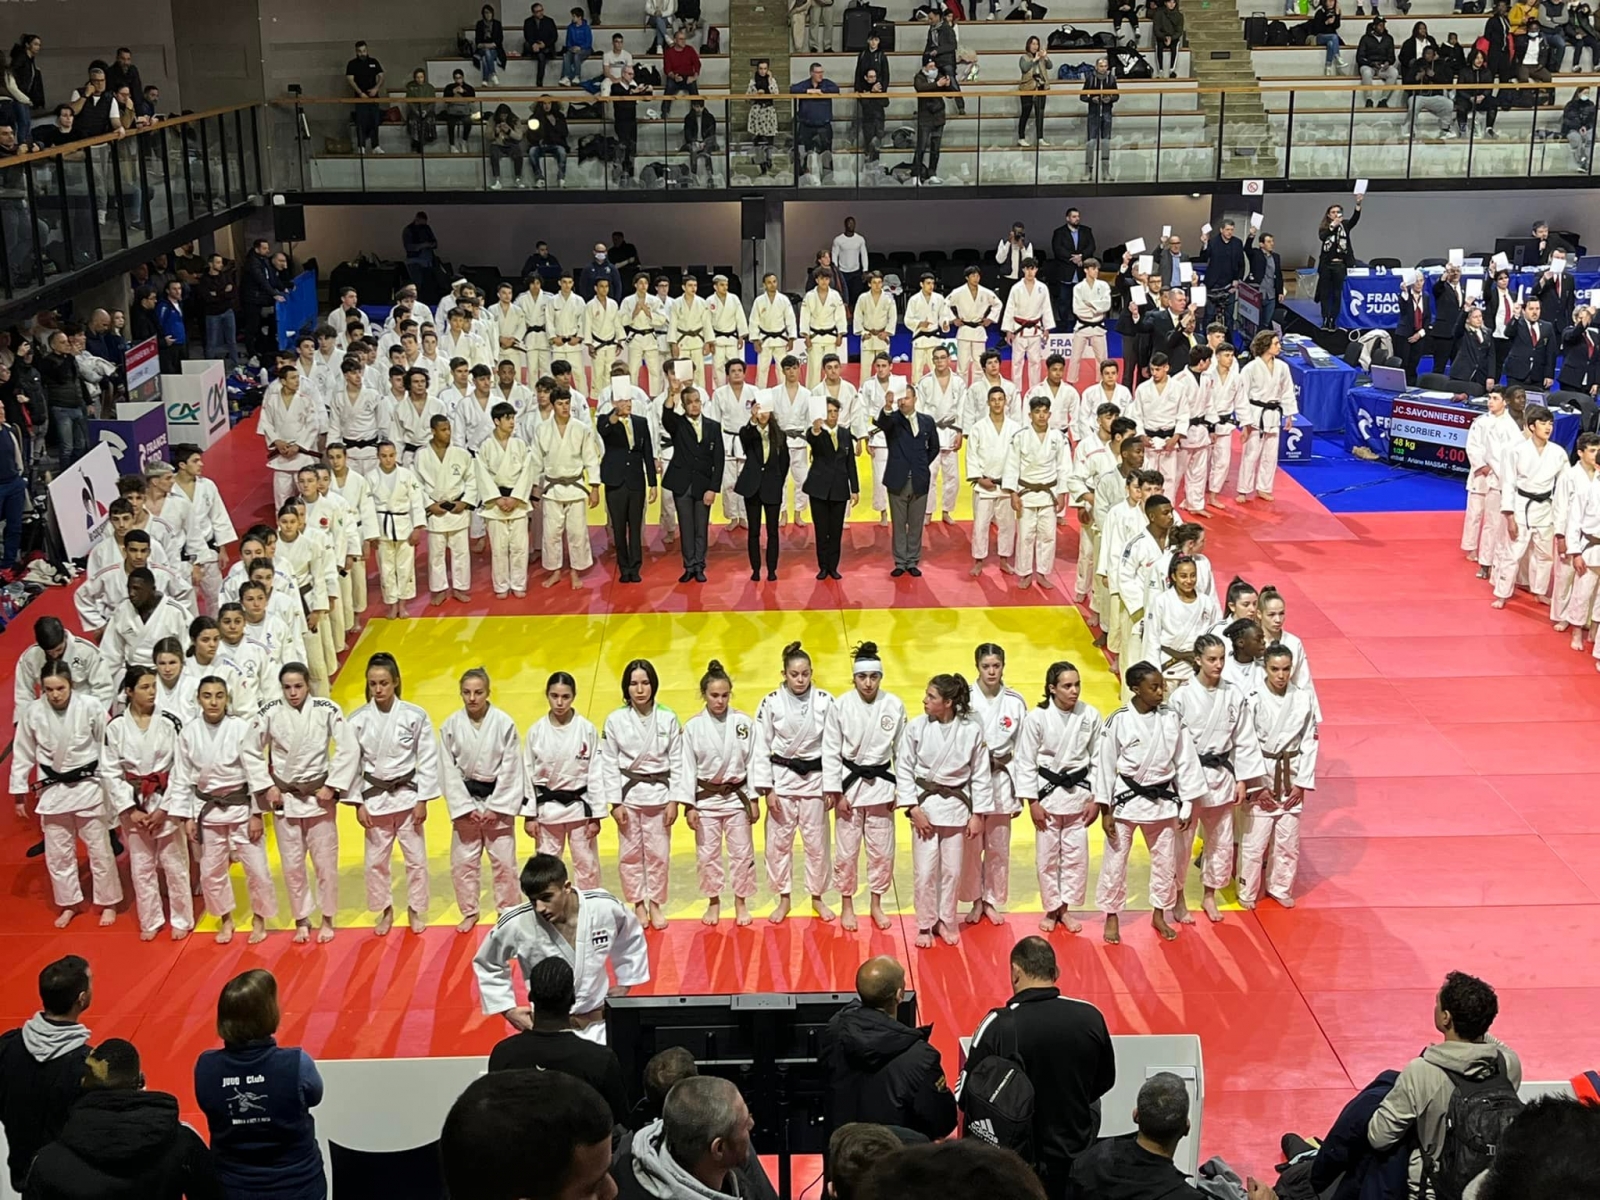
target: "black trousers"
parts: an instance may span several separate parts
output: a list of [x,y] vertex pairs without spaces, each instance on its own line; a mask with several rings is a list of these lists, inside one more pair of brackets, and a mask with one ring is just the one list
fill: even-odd
[[747,535],[747,548],[752,571],[759,570],[761,565],[761,530],[764,517],[767,529],[766,566],[769,572],[776,572],[779,559],[779,522],[780,504],[764,504],[759,499],[746,497],[746,504],[748,524]]
[[1345,266],[1331,266],[1321,268],[1323,292],[1320,307],[1324,322],[1337,322],[1340,312],[1347,272]]
[[1431,340],[1425,337],[1415,342],[1411,342],[1403,338],[1397,339],[1394,344],[1395,355],[1400,359],[1408,380],[1414,381],[1417,375],[1419,362],[1425,348],[1431,345]]
[[674,493],[673,498],[679,523],[681,555],[685,570],[704,572],[708,540],[709,508],[704,502],[702,493],[687,493],[681,495]]
[[813,497],[812,502],[816,533],[816,556],[819,570],[837,571],[840,560],[843,529],[847,513],[848,502],[840,500],[824,500]]
[[1446,373],[1449,362],[1453,356],[1456,343],[1456,339],[1452,337],[1431,337],[1429,341],[1429,349],[1432,359],[1432,371],[1438,373]]
[[646,493],[643,489],[615,486],[606,486],[606,501],[619,572],[625,576],[639,572],[642,562],[642,533]]

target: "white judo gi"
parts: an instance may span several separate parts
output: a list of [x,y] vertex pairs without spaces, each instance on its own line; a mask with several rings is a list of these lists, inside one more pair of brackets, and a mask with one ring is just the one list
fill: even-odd
[[919,932],[929,933],[942,924],[947,932],[954,933],[969,818],[993,812],[992,769],[980,722],[971,715],[941,723],[923,715],[906,722],[895,755],[897,805],[902,808],[921,807],[933,827],[931,836],[913,835],[914,905]]
[[698,884],[702,895],[712,900],[720,896],[725,879],[721,852],[726,845],[729,877],[735,897],[748,900],[757,891],[754,851],[749,808],[754,805],[754,791],[748,782],[755,741],[754,722],[749,715],[731,708],[721,720],[703,710],[683,725],[687,785],[693,789],[692,807],[696,810],[696,853]]
[[1175,590],[1166,589],[1151,598],[1141,626],[1142,648],[1138,651],[1139,657],[1159,667],[1168,683],[1169,700],[1182,685],[1194,678],[1193,652],[1196,639],[1210,630],[1222,618],[1215,601],[1210,595],[1197,592],[1195,600],[1185,603]]
[[262,811],[253,796],[243,749],[252,736],[252,722],[225,713],[215,724],[202,717],[185,724],[178,737],[170,788],[169,811],[195,821],[200,853],[200,882],[207,910],[215,917],[230,917],[236,905],[229,864],[238,862],[243,867],[252,914],[268,919],[277,915],[277,898],[266,855],[264,835],[251,839],[248,823]]
[[1243,441],[1236,491],[1238,498],[1247,498],[1253,493],[1266,498],[1272,497],[1282,430],[1298,412],[1295,384],[1288,367],[1279,357],[1269,361],[1257,357],[1241,370],[1240,412]]
[[756,735],[750,774],[750,786],[768,797],[768,821],[765,833],[765,860],[770,890],[784,897],[792,893],[794,838],[798,829],[805,855],[805,884],[809,895],[821,896],[829,884],[831,850],[822,769],[822,743],[824,728],[835,698],[815,685],[798,697],[786,686],[776,689],[763,699],[755,718]]
[[1070,492],[1071,454],[1067,436],[1059,430],[1047,429],[1042,436],[1030,426],[1017,434],[1009,445],[1001,486],[1007,493],[1020,497],[1022,513],[1017,519],[1017,544],[1014,566],[1020,578],[1027,579],[1036,573],[1044,577],[1054,572],[1057,530],[1056,504]]
[[[1265,773],[1248,694],[1225,678],[1213,689],[1197,679],[1171,694],[1167,705],[1179,715],[1200,761],[1208,790],[1196,810],[1204,842],[1201,864],[1203,886],[1214,890],[1226,887],[1234,875],[1234,826],[1237,782],[1255,780]],[[1181,896],[1189,872],[1195,830],[1178,836],[1178,892]]]
[[1556,529],[1553,497],[1559,482],[1570,466],[1566,450],[1551,440],[1540,450],[1530,438],[1508,447],[1501,456],[1502,481],[1500,519],[1503,525],[1507,515],[1515,519],[1518,531],[1515,540],[1505,530],[1498,545],[1493,568],[1493,592],[1497,599],[1509,599],[1515,588],[1518,574],[1525,562],[1529,590],[1537,597],[1546,598],[1551,590],[1553,561],[1553,539]]
[[1291,902],[1299,858],[1299,829],[1303,803],[1291,797],[1291,787],[1314,790],[1318,748],[1317,723],[1311,695],[1291,683],[1282,696],[1264,685],[1257,691],[1251,705],[1265,770],[1263,786],[1247,793],[1239,865],[1239,893],[1241,901],[1258,901],[1263,887],[1276,900]]
[[503,915],[521,903],[515,820],[523,805],[526,791],[519,734],[512,718],[501,709],[490,704],[481,721],[474,721],[463,708],[452,713],[440,724],[440,786],[452,821],[451,874],[457,905],[463,918],[478,916],[481,889],[481,863],[486,853],[490,862],[496,910]]
[[[475,462],[480,513],[486,527],[491,556],[491,580],[496,597],[503,598],[510,592],[520,597],[526,594],[528,573],[530,496],[534,482],[531,453],[527,444],[512,435],[503,442],[492,434],[479,448]],[[514,501],[508,512],[496,500],[504,498]]]
[[1466,451],[1470,471],[1467,483],[1467,505],[1460,548],[1470,557],[1475,557],[1481,568],[1492,568],[1499,542],[1505,538],[1501,504],[1501,460],[1505,451],[1523,441],[1523,432],[1509,412],[1503,411],[1499,414],[1485,413],[1475,418],[1469,428]]
[[835,815],[836,852],[833,867],[833,886],[842,896],[853,897],[858,889],[858,867],[863,840],[867,851],[867,879],[871,895],[884,896],[894,884],[896,784],[892,758],[907,719],[905,706],[898,697],[881,689],[869,706],[853,688],[836,699],[825,718],[822,746],[823,791],[842,796],[842,805]]
[[596,806],[609,810],[618,825],[619,843],[618,866],[628,904],[666,903],[670,866],[670,828],[667,822],[668,807],[686,799],[681,726],[674,712],[658,703],[643,716],[630,704],[614,710],[604,721],[597,766],[590,780]]
[[971,710],[982,729],[991,767],[991,810],[982,815],[982,832],[969,836],[964,851],[960,898],[963,903],[981,902],[1003,912],[1009,898],[1011,825],[1021,806],[1015,784],[1016,741],[1028,711],[1028,703],[1017,691],[1004,686],[994,698],[987,697],[980,684],[971,688]]
[[174,636],[182,645],[187,645],[190,614],[168,597],[162,595],[150,613],[141,616],[130,601],[124,599],[111,614],[100,644],[100,655],[105,668],[118,681],[129,665],[153,663],[155,642]]
[[931,522],[935,509],[934,498],[939,498],[939,512],[948,516],[954,512],[958,495],[960,479],[959,453],[968,404],[966,387],[952,369],[944,381],[940,381],[936,371],[931,371],[916,384],[916,410],[933,418],[938,432],[940,451],[937,462],[930,464],[929,494],[924,521]]
[[[121,678],[114,681],[96,645],[69,632],[66,636],[60,657],[71,671],[74,692],[84,694],[96,700],[109,712]],[[13,723],[19,723],[29,707],[41,700],[40,678],[49,656],[38,645],[30,645],[20,656],[14,669],[13,700]]]
[[419,916],[426,913],[429,901],[428,863],[422,824],[414,809],[441,795],[437,741],[432,722],[424,709],[396,697],[387,713],[369,701],[346,718],[359,768],[342,800],[365,807],[370,822],[365,830],[366,901],[370,912],[381,913],[392,906],[391,861],[395,844],[398,840],[406,872],[408,909]]
[[137,918],[143,933],[158,931],[168,920],[161,884],[165,881],[172,928],[177,932],[194,929],[187,835],[182,820],[168,813],[169,785],[181,723],[175,716],[157,709],[142,731],[130,713],[125,712],[107,723],[100,754],[100,776],[106,797],[121,821],[126,843]]
[[[441,457],[431,445],[424,446],[418,453],[411,469],[424,491],[425,502],[430,506],[453,502],[466,507],[426,516],[430,591],[437,596],[451,589],[464,593],[470,591],[471,567],[469,536],[470,512],[478,503],[477,477],[473,460],[466,450],[452,443]],[[449,574],[445,571],[447,549],[449,554]]]
[[603,806],[590,795],[591,775],[598,753],[599,733],[589,719],[575,713],[565,725],[558,725],[546,715],[530,727],[524,745],[525,802],[521,811],[525,819],[535,824],[538,852],[560,857],[570,844],[573,879],[580,890],[599,887],[600,868],[596,843]]
[[998,427],[988,412],[984,412],[967,425],[966,475],[973,488],[973,521],[971,537],[971,551],[974,561],[981,562],[987,559],[991,526],[996,532],[996,551],[1002,560],[1010,559],[1015,552],[1017,519],[1009,497],[1003,491],[1002,482],[1012,441],[1023,428],[1010,418],[1002,417]]
[[1163,480],[1162,493],[1176,504],[1178,486],[1181,476],[1179,467],[1180,425],[1186,427],[1185,406],[1188,387],[1173,374],[1161,386],[1152,378],[1141,382],[1135,390],[1131,409],[1123,414],[1137,423],[1140,433],[1146,437],[1145,468],[1160,471]]
[[1018,734],[1013,768],[1019,800],[1030,805],[1037,801],[1044,814],[1044,824],[1036,833],[1036,868],[1043,910],[1048,914],[1086,903],[1088,860],[1088,827],[1099,813],[1090,783],[1103,719],[1097,709],[1081,701],[1068,711],[1051,702],[1046,707],[1029,709]]
[[542,565],[547,572],[560,571],[565,547],[568,567],[576,571],[586,570],[594,563],[586,520],[586,506],[590,494],[585,482],[598,487],[601,449],[598,436],[590,423],[571,417],[564,428],[556,418],[541,423],[531,445],[530,472],[541,493]]

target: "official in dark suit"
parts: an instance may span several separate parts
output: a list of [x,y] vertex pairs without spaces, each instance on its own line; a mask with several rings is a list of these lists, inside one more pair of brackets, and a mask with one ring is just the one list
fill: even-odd
[[1485,388],[1492,381],[1498,379],[1494,340],[1485,326],[1482,309],[1473,309],[1468,312],[1464,331],[1456,346],[1455,354],[1451,361],[1448,374],[1452,380],[1473,382]]
[[907,389],[899,393],[897,407],[892,397],[875,417],[875,425],[884,432],[888,444],[884,481],[890,505],[894,561],[893,577],[921,575],[919,564],[922,550],[922,536],[931,481],[930,467],[940,453],[938,432],[933,416],[915,411],[915,393]]
[[623,394],[599,425],[603,451],[600,471],[618,564],[620,583],[639,583],[642,564],[642,532],[645,507],[657,499],[658,481],[649,427],[645,419],[632,413],[632,396]]
[[663,433],[672,440],[673,455],[663,476],[662,485],[672,495],[679,521],[681,550],[684,568],[679,582],[706,582],[705,569],[710,509],[723,478],[725,448],[720,423],[702,415],[703,400],[697,388],[685,387],[677,398],[670,391],[665,400],[662,417]]
[[1079,210],[1074,207],[1066,210],[1066,222],[1052,232],[1051,257],[1060,272],[1060,290],[1055,314],[1060,328],[1069,332],[1075,324],[1071,303],[1071,292],[1076,283],[1084,279],[1083,260],[1097,255],[1097,247],[1092,228],[1082,224]]
[[1508,382],[1521,384],[1530,390],[1543,391],[1553,382],[1556,340],[1553,328],[1541,318],[1541,309],[1538,300],[1530,299],[1525,302],[1523,315],[1513,321],[1510,327],[1511,335],[1505,363],[1506,378]]
[[859,485],[856,465],[854,440],[849,430],[838,424],[841,403],[831,396],[826,399],[827,421],[814,421],[804,437],[811,451],[810,470],[803,489],[813,502],[816,528],[817,579],[841,579],[838,569],[844,524],[849,510],[859,499]]
[[1577,309],[1576,322],[1562,335],[1562,356],[1558,379],[1560,390],[1595,396],[1600,389],[1600,328],[1593,323],[1593,310],[1585,306]]
[[1201,250],[1194,261],[1206,263],[1205,279],[1207,295],[1206,313],[1197,313],[1197,324],[1204,318],[1206,324],[1221,323],[1232,330],[1234,290],[1238,282],[1246,278],[1249,257],[1244,242],[1234,235],[1235,225],[1232,219],[1223,219],[1213,238],[1209,233],[1203,236]]
[[1465,297],[1458,267],[1451,265],[1446,268],[1443,276],[1432,286],[1433,322],[1429,332],[1429,349],[1432,359],[1432,370],[1436,373],[1445,373],[1464,326]]
[[1181,313],[1173,308],[1174,296],[1184,296],[1183,300],[1175,301],[1179,305],[1186,305],[1187,293],[1175,288],[1163,288],[1162,295],[1167,307],[1154,307],[1145,312],[1141,319],[1141,330],[1145,336],[1148,349],[1142,367],[1149,368],[1149,353],[1159,350],[1165,352],[1174,335],[1179,332]]
[[1543,317],[1552,327],[1557,337],[1561,337],[1573,325],[1575,302],[1574,278],[1570,272],[1550,270],[1543,276],[1534,293],[1540,303]]
[[1408,381],[1415,382],[1419,363],[1428,338],[1428,320],[1427,303],[1423,289],[1423,280],[1420,275],[1414,276],[1401,294],[1399,318],[1392,334],[1395,352],[1405,370]]
[[1262,302],[1259,328],[1271,329],[1276,310],[1281,306],[1284,293],[1284,275],[1281,257],[1275,250],[1274,236],[1270,233],[1260,233],[1257,246],[1258,234],[1253,230],[1245,242],[1251,280],[1261,292]]
[[748,521],[747,544],[753,582],[761,578],[761,529],[764,518],[767,529],[766,562],[768,580],[776,580],[779,557],[778,524],[790,463],[786,432],[773,422],[770,408],[758,403],[751,409],[751,420],[739,430],[738,436],[744,455],[744,464],[735,482],[734,491],[746,501]]

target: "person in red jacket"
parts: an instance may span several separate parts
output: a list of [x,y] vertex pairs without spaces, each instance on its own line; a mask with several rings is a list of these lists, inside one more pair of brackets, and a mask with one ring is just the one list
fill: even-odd
[[[682,93],[694,95],[698,94],[698,79],[701,69],[701,60],[696,50],[688,44],[686,31],[680,27],[675,34],[671,45],[665,49],[663,64],[663,94],[667,97]],[[671,103],[669,98],[662,104],[662,116],[664,120],[670,113]]]

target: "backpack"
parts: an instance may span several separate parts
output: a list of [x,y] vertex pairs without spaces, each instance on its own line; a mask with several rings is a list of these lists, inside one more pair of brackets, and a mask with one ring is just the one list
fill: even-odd
[[1496,1054],[1496,1072],[1484,1079],[1471,1079],[1454,1071],[1445,1071],[1454,1085],[1446,1115],[1444,1142],[1436,1162],[1423,1153],[1423,1179],[1438,1200],[1460,1200],[1467,1186],[1492,1165],[1508,1125],[1525,1107],[1508,1077],[1503,1055]]
[[1119,45],[1115,34],[1109,31],[1101,31],[1093,35],[1096,47],[1105,50],[1116,50]]
[[[1034,1141],[1035,1089],[1020,1059],[1011,1022],[998,1020],[993,1021],[993,1034],[1000,1049],[968,1066],[961,1079],[959,1105],[965,1117],[964,1135],[1014,1152],[1031,1167],[1038,1162]],[[1007,1016],[1007,1009],[999,1009],[992,1016],[996,1018]]]
[[719,27],[710,24],[707,29],[704,41],[699,51],[704,54],[721,54],[721,37]]
[[1274,19],[1268,22],[1266,36],[1266,45],[1273,47],[1287,47],[1290,43],[1289,32],[1286,24],[1281,19]]
[[1116,73],[1120,78],[1131,80],[1152,79],[1154,74],[1150,62],[1138,51],[1125,49],[1117,52],[1116,59],[1117,66]]

